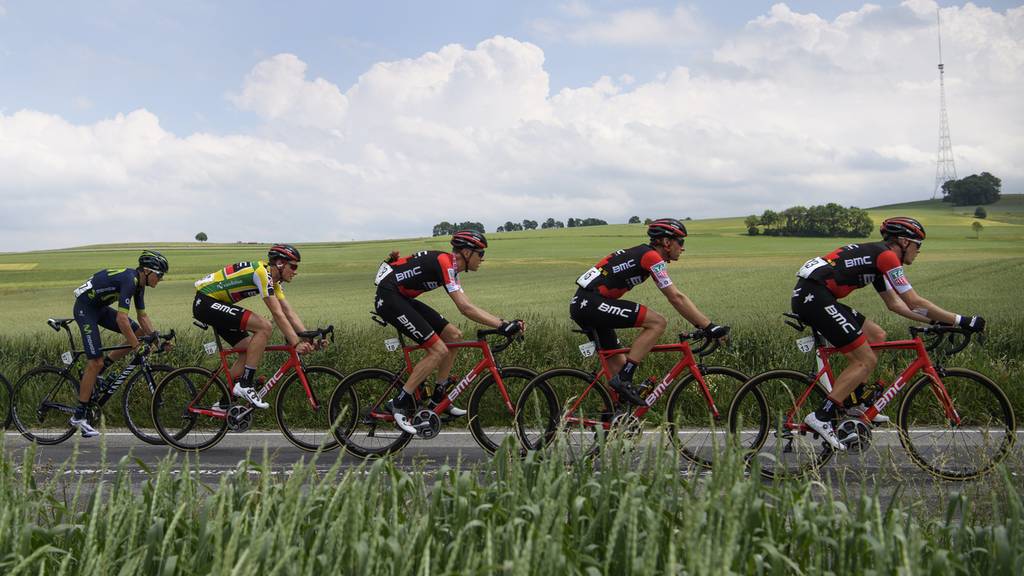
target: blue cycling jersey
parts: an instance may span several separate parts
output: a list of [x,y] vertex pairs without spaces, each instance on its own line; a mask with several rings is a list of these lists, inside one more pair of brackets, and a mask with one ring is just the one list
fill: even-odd
[[74,291],[77,301],[97,307],[110,305],[116,301],[118,311],[127,313],[130,309],[131,301],[134,300],[136,309],[140,314],[144,313],[144,286],[140,284],[139,273],[137,269],[108,269],[99,271]]

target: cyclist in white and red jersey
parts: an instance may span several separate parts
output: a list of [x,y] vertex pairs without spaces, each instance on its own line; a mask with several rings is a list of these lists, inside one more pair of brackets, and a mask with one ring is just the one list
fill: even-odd
[[230,369],[233,384],[233,395],[246,399],[260,409],[270,405],[262,400],[253,386],[253,379],[274,326],[263,317],[236,304],[240,301],[251,296],[259,295],[272,315],[274,322],[282,332],[288,345],[295,347],[297,353],[304,354],[314,349],[312,343],[300,340],[296,333],[306,331],[301,319],[285,298],[282,284],[290,282],[296,277],[301,255],[294,246],[287,244],[275,244],[268,251],[268,260],[234,263],[197,281],[195,285],[197,291],[193,304],[193,316],[198,320],[212,326],[219,336],[237,348],[245,348]]
[[570,303],[570,317],[583,329],[596,335],[598,346],[607,350],[621,348],[614,329],[640,327],[642,332],[634,339],[629,355],[621,354],[609,358],[610,369],[618,372],[609,383],[619,396],[631,403],[641,405],[645,402],[632,383],[635,369],[651,350],[666,329],[667,321],[664,316],[640,304],[620,299],[624,294],[651,277],[675,310],[693,325],[706,331],[714,338],[726,338],[730,327],[717,325],[710,321],[687,296],[674,285],[667,272],[667,262],[677,261],[684,250],[684,240],[687,235],[685,227],[678,219],[666,218],[652,221],[647,228],[650,243],[617,251],[607,256],[577,279],[578,288]]
[[[375,310],[378,315],[406,336],[426,347],[427,353],[413,368],[401,391],[385,407],[394,414],[396,424],[405,432],[415,435],[416,431],[412,424],[412,416],[417,408],[414,394],[417,388],[433,371],[437,369],[437,383],[430,400],[432,404],[440,402],[449,383],[449,377],[455,354],[444,343],[462,339],[462,332],[432,308],[416,299],[420,294],[443,286],[461,314],[474,321],[502,331],[505,335],[512,336],[526,328],[521,320],[504,321],[472,303],[463,290],[459,280],[459,272],[478,270],[488,244],[484,235],[476,230],[462,230],[455,233],[451,240],[452,252],[422,251],[406,257],[399,257],[399,252],[392,252],[388,260],[381,265],[375,280],[376,287]],[[465,415],[465,410],[451,406],[446,413],[455,417]]]
[[[905,275],[904,266],[914,263],[926,236],[925,229],[917,220],[907,217],[896,217],[885,220],[880,227],[883,242],[845,245],[824,256],[808,260],[797,273],[799,279],[793,292],[791,306],[800,319],[823,336],[848,359],[848,366],[836,379],[822,406],[805,417],[805,423],[824,437],[835,450],[845,450],[845,446],[838,440],[832,424],[837,416],[837,410],[858,386],[863,387],[877,364],[877,356],[868,343],[885,341],[887,335],[878,324],[865,318],[863,314],[837,301],[855,290],[871,284],[882,298],[888,309],[911,320],[956,325],[977,332],[984,330],[985,320],[979,316],[961,316],[947,311],[918,295]],[[862,416],[868,407],[859,404],[847,409],[847,415]],[[887,422],[888,417],[879,414],[874,420],[875,425]]]

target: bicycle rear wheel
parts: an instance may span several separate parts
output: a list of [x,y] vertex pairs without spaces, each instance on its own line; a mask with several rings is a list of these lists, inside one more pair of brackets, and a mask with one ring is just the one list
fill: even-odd
[[[729,409],[729,425],[738,442],[750,452],[748,458],[751,465],[757,467],[766,478],[790,478],[802,476],[821,467],[833,454],[831,447],[816,434],[805,429],[803,418],[824,402],[825,392],[819,385],[813,385],[808,396],[804,397],[812,383],[807,374],[789,370],[772,370],[754,377],[740,388]],[[758,415],[765,409],[766,418]]]
[[516,367],[507,367],[500,370],[501,380],[507,394],[507,400],[496,380],[489,374],[482,379],[473,390],[468,405],[469,428],[474,438],[480,447],[490,454],[494,453],[505,439],[515,435],[515,404],[520,394],[531,380],[537,376],[536,372],[528,369]]
[[901,441],[914,462],[934,475],[947,480],[967,480],[976,478],[988,472],[1008,455],[1014,443],[1016,431],[1015,416],[1005,393],[993,382],[982,374],[968,369],[950,368],[941,373],[941,380],[960,419],[959,426],[950,420],[929,376],[922,376],[910,386],[900,407],[898,423]]
[[[607,436],[614,414],[611,397],[600,382],[595,382],[595,375],[579,370],[570,368],[556,368],[542,373],[530,382],[518,400],[516,417],[517,433],[523,446],[530,450],[542,449],[553,442],[559,434],[564,434],[569,459],[585,458],[594,455],[603,439]],[[560,404],[558,398],[566,398]]]
[[74,433],[75,429],[69,422],[78,404],[78,390],[79,384],[63,371],[53,367],[40,367],[31,370],[21,377],[16,384],[12,404],[12,417],[17,428],[26,439],[44,445],[58,444],[70,438]]
[[152,406],[153,392],[160,381],[174,369],[169,365],[152,364],[148,366],[152,378],[152,382],[146,377],[145,368],[136,371],[125,385],[122,398],[122,411],[126,425],[131,432],[142,441],[154,445],[164,445],[165,443],[154,426],[152,416]]
[[[674,444],[684,458],[698,465],[710,468],[717,453],[725,449],[729,439],[728,414],[729,404],[737,391],[749,379],[743,374],[727,367],[706,367],[701,373],[720,415],[715,419],[703,390],[691,372],[672,389],[667,402],[667,427]],[[749,416],[760,422],[767,419],[767,409],[759,390],[754,389],[752,406],[753,410]]]
[[157,385],[152,404],[152,418],[161,439],[180,450],[189,451],[201,451],[216,445],[227,432],[227,409],[231,401],[229,392],[221,377],[204,368],[198,367],[185,367],[174,370],[165,376]]
[[278,422],[282,434],[297,447],[309,451],[315,451],[322,448],[325,452],[332,450],[340,446],[330,431],[330,420],[328,403],[332,392],[340,385],[345,377],[339,372],[331,368],[319,366],[305,367],[304,372],[312,398],[308,396],[297,371],[293,373],[281,386],[277,396],[275,409]]
[[381,457],[399,451],[413,439],[411,435],[400,430],[394,422],[393,416],[384,410],[386,402],[396,395],[403,382],[398,376],[386,370],[373,368],[357,371],[344,378],[334,391],[329,402],[329,417],[334,426],[335,439],[352,455],[364,459]]

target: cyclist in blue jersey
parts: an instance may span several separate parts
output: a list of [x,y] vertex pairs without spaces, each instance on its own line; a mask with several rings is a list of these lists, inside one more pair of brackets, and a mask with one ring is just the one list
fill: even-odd
[[[73,310],[73,315],[80,329],[85,353],[88,360],[80,382],[79,395],[79,404],[69,423],[78,428],[86,439],[100,434],[87,420],[87,409],[97,377],[108,365],[140,347],[139,337],[153,332],[153,326],[145,311],[144,292],[146,287],[156,287],[170,267],[166,258],[158,252],[145,249],[139,257],[137,268],[100,270],[74,291],[76,298]],[[101,351],[102,343],[99,330],[100,326],[122,334],[130,348],[114,351],[105,357]],[[138,318],[138,324],[127,315],[134,300]],[[110,305],[116,301],[118,306],[116,312]]]

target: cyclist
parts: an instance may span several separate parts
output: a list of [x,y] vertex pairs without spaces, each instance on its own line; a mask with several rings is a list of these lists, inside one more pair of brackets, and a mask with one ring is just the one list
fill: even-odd
[[[837,410],[853,392],[857,403],[845,411],[849,415],[862,416],[867,408],[863,395],[867,380],[877,364],[877,356],[868,343],[885,341],[887,335],[878,324],[865,318],[863,314],[837,301],[857,289],[872,284],[890,311],[918,322],[935,322],[959,326],[977,332],[984,330],[985,320],[979,316],[961,316],[947,311],[918,295],[905,275],[904,266],[913,264],[927,235],[924,228],[915,218],[893,217],[883,221],[880,227],[882,242],[845,245],[824,256],[810,259],[797,271],[798,281],[792,295],[792,311],[846,356],[849,364],[836,379],[822,406],[805,417],[805,423],[822,436],[836,450],[846,450],[835,434],[833,423],[837,416]],[[880,415],[873,420],[876,425],[888,422],[888,417]]]
[[[169,268],[168,260],[158,252],[145,249],[138,258],[138,267],[132,268],[100,270],[74,291],[76,297],[73,309],[73,315],[80,329],[87,362],[81,378],[79,390],[79,403],[69,423],[78,428],[85,439],[100,434],[88,421],[88,405],[98,376],[109,365],[139,347],[139,337],[153,332],[153,326],[145,310],[144,295],[146,287],[156,287]],[[99,326],[122,334],[130,348],[112,351],[108,356],[103,356]],[[133,299],[139,323],[129,317],[128,313]],[[116,312],[110,305],[117,300]]]
[[[415,435],[416,429],[412,424],[412,416],[416,409],[415,390],[437,369],[437,383],[430,400],[432,406],[441,401],[449,383],[449,377],[455,354],[444,343],[462,339],[462,332],[432,308],[416,299],[420,294],[443,286],[461,314],[475,322],[499,329],[504,335],[513,336],[526,328],[521,320],[504,321],[472,303],[463,290],[459,280],[459,273],[479,270],[488,244],[484,235],[476,230],[459,230],[451,238],[452,252],[422,251],[406,257],[400,257],[398,252],[392,252],[378,270],[375,280],[376,285],[375,310],[378,315],[405,335],[426,347],[426,355],[412,369],[402,389],[384,408],[393,414],[398,427],[405,432]],[[445,413],[454,417],[465,415],[465,410],[451,406]]]
[[234,395],[245,399],[258,408],[265,408],[270,405],[262,400],[253,386],[254,376],[273,330],[273,325],[263,317],[237,305],[239,301],[254,295],[260,296],[270,312],[275,323],[282,332],[288,345],[293,346],[300,355],[313,350],[313,345],[307,341],[300,341],[297,333],[305,330],[303,323],[286,299],[282,284],[293,281],[302,257],[294,246],[287,244],[275,244],[268,250],[267,261],[249,261],[234,263],[195,282],[197,292],[193,304],[194,318],[213,327],[217,334],[236,348],[244,349],[230,368]]
[[608,350],[622,347],[615,332],[619,328],[641,328],[640,334],[634,339],[629,354],[618,354],[608,359],[610,369],[618,372],[608,383],[621,398],[633,404],[642,405],[644,401],[639,391],[633,384],[633,377],[637,367],[654,346],[667,327],[667,321],[665,317],[643,305],[621,299],[628,291],[644,282],[649,277],[654,277],[655,283],[675,310],[687,321],[719,340],[728,336],[730,328],[710,321],[685,294],[674,285],[668,274],[667,263],[678,260],[684,249],[684,240],[687,235],[686,227],[677,219],[664,218],[650,222],[647,231],[650,243],[612,252],[576,280],[578,289],[570,301],[570,317],[583,329],[596,335],[600,348]]

